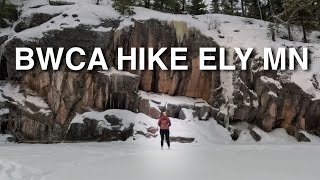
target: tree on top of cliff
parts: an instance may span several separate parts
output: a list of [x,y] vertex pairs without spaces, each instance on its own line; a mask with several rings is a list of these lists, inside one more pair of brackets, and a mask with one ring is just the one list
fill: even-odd
[[210,12],[213,13],[220,13],[221,12],[220,8],[220,4],[219,0],[212,0],[210,6]]
[[182,13],[184,7],[183,6],[185,5],[185,1],[181,1],[181,3],[177,0],[156,0],[158,1],[154,1],[153,5],[153,9],[165,12],[174,13]]
[[193,15],[198,15],[207,13],[206,12],[206,8],[207,6],[203,0],[191,0],[191,4],[188,9],[188,12]]
[[319,21],[320,5],[320,1],[318,0],[285,0],[283,4],[283,12],[279,13],[280,14],[275,14],[272,16],[272,20],[279,24],[283,25],[287,28],[288,32],[288,38],[289,40],[293,40],[291,31],[291,27],[292,25],[301,26],[301,30],[303,34],[303,40],[304,42],[308,42],[307,35],[308,37],[308,33],[319,28],[320,23]]
[[135,14],[132,7],[134,4],[135,0],[114,0],[113,5],[113,7],[123,15],[131,15]]
[[18,12],[15,6],[14,5],[9,3],[5,0],[1,0],[0,5],[0,28],[5,28],[9,26],[8,21],[11,22],[16,21],[18,18]]
[[226,0],[221,3],[222,9],[224,14],[234,15],[238,13],[236,13],[237,9],[237,5],[239,2],[239,0]]

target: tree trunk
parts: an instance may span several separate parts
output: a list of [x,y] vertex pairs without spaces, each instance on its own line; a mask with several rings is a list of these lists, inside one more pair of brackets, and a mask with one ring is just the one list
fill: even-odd
[[273,22],[273,17],[272,19],[273,15],[272,2],[272,0],[268,0],[269,8],[269,15],[270,17],[267,17],[267,19],[271,17],[271,19]]
[[277,40],[275,38],[275,32],[273,28],[272,31],[272,41],[273,41]]
[[306,43],[308,42],[307,37],[306,28],[305,30],[304,26],[302,26],[303,36],[303,42]]
[[231,15],[234,15],[234,4],[233,0],[230,0],[230,4],[231,8],[230,6],[231,10]]
[[288,40],[290,41],[294,40],[292,38],[291,30],[291,27],[289,23],[287,26],[288,34]]
[[274,40],[275,42],[275,36],[274,21],[273,15],[272,4],[272,0],[270,0],[268,1],[269,5],[269,14],[271,18],[272,26],[272,28],[271,33],[273,34],[271,34],[273,42]]
[[241,4],[242,16],[245,17],[246,16],[244,6],[244,0],[241,0]]
[[186,0],[182,0],[182,12],[186,12],[185,11]]
[[261,21],[262,20],[263,20],[261,8],[260,4],[260,0],[257,0],[259,11]]
[[145,8],[150,8],[150,0],[145,0]]

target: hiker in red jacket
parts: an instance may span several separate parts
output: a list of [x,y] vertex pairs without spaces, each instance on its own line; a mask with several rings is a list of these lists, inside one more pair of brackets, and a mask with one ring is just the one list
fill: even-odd
[[163,145],[164,138],[165,136],[166,140],[169,150],[170,149],[170,145],[169,134],[170,134],[169,127],[171,126],[171,122],[169,118],[167,117],[166,112],[162,112],[162,114],[160,118],[159,119],[158,124],[160,128],[161,142],[161,147],[163,150]]

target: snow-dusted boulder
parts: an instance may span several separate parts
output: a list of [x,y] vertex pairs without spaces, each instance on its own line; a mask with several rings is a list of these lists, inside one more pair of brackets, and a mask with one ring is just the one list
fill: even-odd
[[172,104],[168,103],[166,107],[166,113],[168,117],[178,118],[176,117],[178,117],[181,110],[181,106],[180,105]]
[[[133,126],[135,126],[131,123],[125,125],[122,120],[114,115],[105,115],[104,117],[105,121],[100,121],[102,120],[85,117],[82,121],[81,123],[77,122],[73,122],[70,126],[68,132],[67,132],[65,141],[70,141],[74,142],[79,141],[115,141],[120,140],[124,141],[126,140],[133,135]],[[80,117],[76,117],[74,118],[78,118]]]
[[158,130],[157,121],[151,118],[144,114],[138,114],[131,112],[127,110],[107,110],[103,112],[91,111],[82,114],[78,114],[73,118],[69,127],[66,133],[65,141],[69,142],[82,141],[124,141],[131,137],[135,139],[137,135],[141,135],[147,138],[153,138],[157,137]]
[[212,107],[210,106],[206,103],[197,103],[195,107],[195,113],[196,117],[197,117],[201,120],[208,120],[211,116],[210,117],[211,113]]

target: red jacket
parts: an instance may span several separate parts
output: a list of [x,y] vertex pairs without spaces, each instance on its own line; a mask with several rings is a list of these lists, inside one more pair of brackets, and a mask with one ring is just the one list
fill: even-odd
[[161,116],[159,119],[158,124],[160,127],[160,129],[169,129],[170,125],[171,127],[171,122],[169,118],[165,116]]

